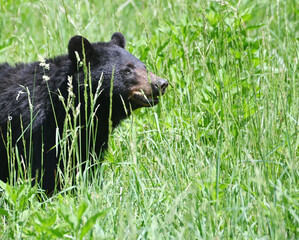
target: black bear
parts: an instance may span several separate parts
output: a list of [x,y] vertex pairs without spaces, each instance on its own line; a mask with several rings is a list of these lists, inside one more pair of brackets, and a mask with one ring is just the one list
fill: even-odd
[[[75,36],[70,39],[68,46],[68,54],[37,62],[29,63],[22,63],[12,66],[6,63],[0,64],[0,177],[1,181],[7,181],[11,174],[16,175],[11,169],[32,169],[31,178],[33,182],[41,183],[42,187],[49,193],[54,191],[57,167],[59,163],[59,147],[60,141],[66,121],[76,121],[73,119],[66,119],[69,109],[66,105],[66,99],[70,99],[70,93],[79,116],[80,133],[77,137],[80,147],[80,158],[82,162],[89,161],[89,153],[85,143],[91,139],[95,142],[93,151],[98,155],[107,148],[108,137],[110,130],[114,128],[134,110],[143,107],[155,106],[159,102],[159,98],[165,91],[169,82],[148,71],[144,63],[124,49],[126,42],[124,35],[116,31],[109,42],[103,42],[91,43],[86,39],[80,36]],[[91,118],[94,123],[95,132],[89,137],[85,128]],[[16,158],[17,154],[19,166],[11,167],[18,164],[10,159]],[[94,104],[92,97],[98,94]],[[94,118],[89,117],[94,114]]]

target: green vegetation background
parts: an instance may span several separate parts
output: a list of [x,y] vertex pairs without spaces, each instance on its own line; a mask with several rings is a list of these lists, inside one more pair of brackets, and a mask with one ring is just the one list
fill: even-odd
[[101,169],[101,179],[94,179],[89,183],[78,183],[76,192],[61,192],[39,202],[37,196],[39,190],[21,179],[19,185],[14,187],[3,184],[0,194],[0,239],[69,239],[298,239],[299,221],[298,157],[299,153],[298,123],[299,117],[298,43],[299,37],[299,2],[295,0],[238,0],[219,1],[119,0],[88,0],[80,1],[64,0],[58,1],[0,0],[0,62],[29,62],[66,53],[68,40],[75,34],[82,34],[91,41],[108,41],[115,30],[126,35],[128,50],[145,62],[150,70],[169,80],[170,85],[159,106],[149,109],[138,110],[115,131],[110,139],[110,146]]

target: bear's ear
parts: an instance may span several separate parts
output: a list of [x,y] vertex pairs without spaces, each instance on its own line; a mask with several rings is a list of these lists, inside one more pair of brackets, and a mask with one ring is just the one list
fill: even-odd
[[121,47],[121,48],[125,48],[126,42],[125,38],[123,34],[119,32],[116,32],[112,35],[111,40],[112,43],[117,45]]
[[68,51],[70,60],[75,64],[77,64],[78,60],[76,55],[76,51],[77,52],[81,62],[82,61],[84,57],[83,52],[84,50],[86,60],[88,61],[92,56],[94,52],[94,49],[90,42],[85,38],[81,36],[78,35],[71,38],[68,45]]

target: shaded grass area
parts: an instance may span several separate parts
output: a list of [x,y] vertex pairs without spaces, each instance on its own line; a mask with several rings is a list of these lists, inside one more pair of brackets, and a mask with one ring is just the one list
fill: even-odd
[[108,41],[113,32],[120,31],[126,36],[128,42],[127,49],[142,60],[152,71],[169,80],[170,85],[160,104],[154,108],[138,110],[118,128],[114,130],[104,162],[91,179],[83,178],[77,182],[75,192],[64,191],[39,202],[37,195],[41,191],[21,179],[19,186],[0,185],[5,189],[0,196],[0,239],[36,238],[41,239],[63,238],[88,239],[283,239],[297,239],[299,230],[298,201],[298,119],[299,115],[298,44],[298,10],[296,1],[158,1],[75,1],[63,0],[59,1],[0,1],[0,62],[27,62],[37,60],[39,55],[48,57],[66,53],[67,43],[71,36],[80,33],[92,41]]

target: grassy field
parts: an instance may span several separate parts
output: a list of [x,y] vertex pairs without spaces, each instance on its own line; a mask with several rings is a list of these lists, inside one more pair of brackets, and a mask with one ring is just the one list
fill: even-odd
[[1,183],[0,202],[0,239],[227,239],[299,239],[299,233],[299,123],[299,12],[297,0],[229,0],[225,1],[183,0],[174,1],[168,0],[88,0],[80,1],[64,0],[58,1],[34,0],[0,0],[0,62],[29,62],[66,53],[68,40],[75,34],[80,34],[92,41],[108,41],[115,30],[126,35],[128,50],[145,62],[151,71],[169,80],[170,85],[161,103],[153,108],[138,110],[115,130],[109,141],[109,148],[96,178],[77,180],[76,191],[63,191],[43,200],[38,200],[40,190],[21,179],[18,185],[14,187]]

